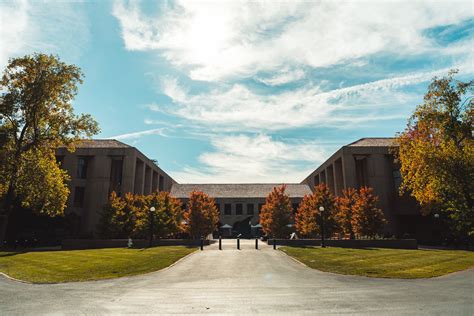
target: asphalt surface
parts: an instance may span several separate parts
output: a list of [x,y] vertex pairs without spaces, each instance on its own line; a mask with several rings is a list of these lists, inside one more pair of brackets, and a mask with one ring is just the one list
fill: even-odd
[[262,243],[259,250],[254,250],[254,240],[241,240],[241,251],[236,249],[235,240],[224,240],[224,250],[219,251],[216,243],[185,258],[170,268],[140,276],[101,281],[40,285],[26,284],[0,278],[0,315],[21,314],[147,314],[302,314],[336,314],[443,315],[474,315],[474,269],[432,279],[407,280],[381,279],[331,274],[307,268],[284,254]]

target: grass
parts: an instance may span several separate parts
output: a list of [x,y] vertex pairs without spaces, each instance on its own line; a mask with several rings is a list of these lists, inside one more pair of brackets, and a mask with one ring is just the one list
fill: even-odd
[[305,247],[280,247],[282,251],[310,267],[316,269],[327,272],[331,272],[341,274],[385,278],[401,278],[405,279],[426,278],[436,277],[450,273],[467,269],[474,266],[474,252],[453,250],[415,250],[383,249],[379,248],[361,249],[337,248],[333,247],[327,248]]
[[197,249],[180,246],[161,246],[144,249],[135,249],[117,248],[86,250],[31,252],[22,253],[8,252],[0,252],[0,271],[14,278],[35,283],[48,283],[97,280],[136,275],[159,270],[168,266]]

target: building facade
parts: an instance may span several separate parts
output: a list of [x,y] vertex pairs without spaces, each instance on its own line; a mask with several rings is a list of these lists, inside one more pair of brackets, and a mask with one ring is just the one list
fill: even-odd
[[[184,206],[191,192],[194,190],[203,192],[214,198],[220,214],[220,232],[222,236],[235,236],[239,234],[246,237],[259,235],[259,214],[268,194],[275,188],[284,184],[278,183],[272,183],[258,184],[254,183],[244,184],[182,184],[174,183],[171,189],[171,195],[180,199]],[[301,184],[285,184],[286,188],[285,192],[289,195],[292,207],[294,213],[305,194],[311,194],[311,190],[307,184],[303,183]]]
[[379,206],[383,211],[388,223],[384,230],[385,234],[390,235],[415,237],[420,240],[429,240],[434,220],[420,215],[420,208],[414,199],[406,195],[400,196],[399,191],[401,180],[399,166],[395,163],[391,148],[394,148],[394,138],[362,138],[339,149],[306,178],[301,182],[313,187],[324,182],[335,196],[341,196],[343,188],[359,188],[363,186],[372,187],[379,198]]
[[[220,213],[220,222],[221,232],[225,235],[254,235],[258,233],[259,224],[259,212],[268,194],[281,183],[252,184],[180,184],[175,181],[152,161],[135,148],[115,140],[91,140],[81,142],[73,154],[65,148],[59,148],[57,152],[57,160],[70,176],[71,180],[68,184],[71,193],[68,199],[66,214],[77,214],[77,222],[74,226],[74,236],[93,236],[100,218],[100,213],[112,190],[121,195],[130,192],[136,194],[149,194],[156,191],[165,191],[182,200],[184,206],[192,190],[202,191],[215,199]],[[393,145],[393,138],[363,138],[341,148],[299,184],[287,184],[286,192],[290,197],[294,212],[306,193],[310,195],[316,184],[325,183],[335,195],[341,195],[343,189],[351,187],[356,188],[363,186],[372,187],[379,198],[379,206],[384,212],[388,222],[384,230],[387,235],[406,236],[415,237],[421,240],[429,239],[432,229],[432,219],[421,217],[418,204],[409,196],[399,196],[398,189],[401,181],[399,167],[395,162],[390,150]]]
[[66,170],[72,179],[68,183],[70,192],[65,213],[69,215],[74,214],[77,219],[73,226],[73,236],[93,236],[103,207],[107,202],[111,192],[115,191],[119,196],[129,192],[137,194],[149,194],[155,191],[169,191],[174,181],[170,176],[157,166],[155,162],[148,158],[135,148],[115,140],[88,140],[77,144],[75,152],[70,152],[64,147],[58,148],[56,158],[62,168]]

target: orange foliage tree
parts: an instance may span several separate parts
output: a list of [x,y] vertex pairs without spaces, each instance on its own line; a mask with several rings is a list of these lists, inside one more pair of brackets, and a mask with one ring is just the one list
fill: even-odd
[[350,238],[353,239],[355,238],[353,229],[352,224],[352,219],[354,206],[359,198],[358,191],[353,188],[347,188],[342,191],[342,196],[336,198],[336,203],[337,209],[336,218],[342,233],[350,235]]
[[282,185],[281,187],[275,187],[271,193],[266,197],[266,202],[262,207],[260,215],[260,224],[262,225],[262,229],[267,236],[282,238],[288,237],[291,231],[290,227],[288,227],[292,220],[292,208],[290,198],[285,192],[286,186]]
[[[103,208],[98,226],[98,232],[101,237],[106,238],[126,238],[130,237],[137,238],[148,238],[150,231],[150,227],[153,227],[153,235],[157,237],[167,237],[180,231],[181,210],[181,202],[177,199],[173,197],[167,192],[154,193],[148,196],[140,195],[134,195],[130,193],[126,193],[124,197],[120,197],[113,191],[110,196],[109,201]],[[155,212],[150,215],[150,207],[155,206]],[[149,222],[152,216],[153,225]]]
[[219,220],[219,214],[214,199],[203,192],[199,191],[192,191],[190,195],[186,210],[183,215],[186,224],[182,227],[192,238],[197,239],[201,237],[204,237],[210,234],[215,230]]
[[365,236],[374,238],[378,233],[380,233],[384,225],[387,222],[381,209],[377,207],[378,197],[373,194],[373,188],[363,187],[359,189],[358,198],[354,204],[351,222],[354,233],[360,236]]
[[[321,234],[321,222],[324,215],[325,235],[326,237],[331,235],[338,230],[337,222],[335,217],[336,211],[335,199],[334,197],[326,185],[323,183],[315,187],[314,192],[310,195],[305,195],[305,196],[299,206],[295,218],[296,229],[301,236],[308,237],[315,237]],[[319,211],[319,206],[323,206],[325,210],[323,214]]]

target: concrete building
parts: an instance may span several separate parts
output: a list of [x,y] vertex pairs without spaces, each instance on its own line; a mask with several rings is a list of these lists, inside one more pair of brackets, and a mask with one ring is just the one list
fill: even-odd
[[99,219],[103,205],[107,203],[110,193],[114,191],[121,195],[127,192],[138,194],[149,194],[154,191],[169,191],[174,181],[170,176],[157,166],[155,162],[145,156],[135,148],[116,140],[92,140],[84,141],[77,145],[76,151],[71,153],[64,147],[58,148],[56,158],[72,178],[68,184],[70,192],[67,204],[66,214],[75,214],[77,219],[73,226],[73,235],[80,236],[92,236]]
[[[93,140],[81,142],[74,153],[68,152],[66,148],[58,148],[57,158],[63,168],[67,170],[71,178],[69,185],[71,193],[68,200],[66,214],[77,214],[77,221],[74,225],[74,236],[93,236],[100,217],[100,213],[111,192],[115,191],[120,195],[130,192],[137,194],[149,194],[155,191],[167,191],[186,203],[191,191],[196,190],[204,192],[215,199],[220,213],[220,226],[223,234],[235,234],[254,235],[258,232],[259,212],[267,196],[278,183],[253,184],[179,184],[152,161],[135,148],[115,140]],[[340,195],[345,188],[367,186],[373,187],[379,198],[380,206],[389,222],[385,229],[386,234],[401,236],[408,234],[422,240],[429,239],[432,229],[432,221],[419,215],[419,207],[413,199],[406,196],[400,197],[397,191],[401,181],[399,168],[394,162],[390,149],[393,144],[393,138],[363,138],[341,148],[299,184],[287,184],[287,191],[295,211],[305,194],[310,194],[315,185],[325,182],[335,195]]]
[[[253,236],[258,235],[259,227],[259,215],[266,198],[273,188],[282,185],[281,183],[272,183],[258,184],[254,183],[248,184],[182,184],[174,183],[171,189],[171,194],[186,203],[190,194],[194,190],[204,192],[215,199],[217,207],[220,213],[220,231],[223,236],[241,234],[244,236]],[[312,193],[308,185],[304,184],[286,184],[286,192],[289,196],[292,204],[293,211],[295,212],[304,195]]]
[[401,179],[399,167],[395,162],[390,149],[394,146],[394,138],[362,138],[339,149],[306,178],[301,182],[309,185],[313,189],[316,184],[325,183],[335,195],[341,195],[343,189],[351,187],[356,188],[367,186],[374,188],[375,193],[379,198],[379,205],[389,222],[385,229],[385,234],[401,236],[408,235],[422,239],[430,239],[432,221],[428,218],[420,216],[419,207],[415,200],[408,196],[399,196],[399,189]]

